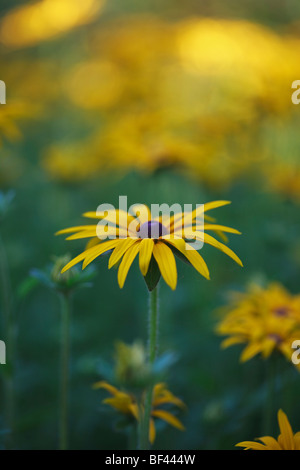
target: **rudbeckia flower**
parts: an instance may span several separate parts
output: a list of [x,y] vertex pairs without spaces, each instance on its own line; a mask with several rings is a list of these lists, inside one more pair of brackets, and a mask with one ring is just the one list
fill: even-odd
[[[105,229],[105,235],[108,239],[112,235],[114,239],[100,240],[98,236],[97,225],[88,225],[72,227],[60,231],[56,234],[72,234],[66,238],[70,240],[92,238],[86,250],[75,258],[64,267],[62,272],[66,271],[83,260],[83,269],[102,254],[112,251],[110,255],[108,267],[111,268],[120,262],[118,270],[118,282],[121,289],[123,287],[129,270],[138,254],[140,271],[145,278],[150,291],[154,288],[161,275],[169,286],[174,290],[177,284],[177,269],[174,255],[182,258],[190,264],[202,275],[208,280],[210,277],[208,268],[203,258],[193,246],[191,240],[211,245],[222,251],[242,266],[241,259],[229,248],[205,231],[213,231],[218,234],[230,233],[239,234],[236,229],[213,223],[214,219],[206,216],[207,211],[230,203],[226,201],[215,201],[202,205],[189,214],[179,213],[169,217],[167,223],[163,216],[154,217],[149,208],[142,204],[138,217],[121,210],[108,211],[105,219],[108,223]],[[96,212],[86,212],[83,216],[100,220],[104,218]],[[201,210],[204,215],[202,225],[195,224]],[[136,230],[131,229],[133,223]],[[148,283],[149,277],[153,279]]]
[[266,436],[258,438],[262,443],[257,442],[253,441],[244,441],[237,444],[236,446],[245,448],[245,450],[300,450],[300,431],[293,435],[293,430],[285,413],[280,409],[278,412],[278,421],[280,430],[280,434],[277,440],[270,436]]
[[[179,430],[184,431],[185,429],[183,425],[175,415],[160,407],[163,405],[174,405],[183,409],[186,407],[182,400],[172,394],[166,387],[165,383],[159,383],[154,386],[153,392],[151,416],[149,426],[149,440],[152,445],[155,440],[156,435],[155,418],[161,419]],[[96,389],[102,388],[108,391],[112,396],[103,400],[103,403],[109,405],[117,411],[123,414],[131,416],[139,422],[141,413],[135,396],[126,392],[122,391],[108,383],[104,381],[101,381],[94,384],[93,388]]]
[[291,294],[279,284],[273,283],[264,289],[257,286],[249,288],[249,291],[242,294],[238,294],[233,300],[225,309],[226,313],[224,317],[218,325],[216,330],[218,334],[228,336],[222,343],[222,347],[225,348],[232,345],[245,343],[246,345],[241,354],[241,361],[244,362],[259,354],[264,358],[268,358],[274,351],[278,351],[291,361],[292,349],[292,343],[300,337],[300,296]]

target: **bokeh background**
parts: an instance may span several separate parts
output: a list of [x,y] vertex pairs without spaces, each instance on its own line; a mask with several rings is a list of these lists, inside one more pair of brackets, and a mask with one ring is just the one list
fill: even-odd
[[[51,289],[33,282],[30,273],[34,268],[42,270],[57,256],[78,254],[84,248],[81,242],[68,242],[53,235],[56,231],[82,222],[81,214],[107,202],[118,206],[118,195],[127,195],[129,203],[203,203],[218,199],[231,200],[232,204],[214,212],[219,222],[240,229],[242,236],[230,236],[230,246],[245,262],[243,270],[217,250],[205,247],[202,253],[211,271],[211,281],[206,281],[190,267],[178,262],[179,282],[174,293],[161,280],[160,352],[173,351],[178,359],[170,369],[166,381],[171,390],[187,404],[188,410],[180,417],[186,428],[184,433],[167,426],[159,428],[154,449],[233,449],[237,442],[261,435],[261,420],[266,401],[265,362],[259,356],[243,364],[239,363],[240,347],[220,350],[221,339],[215,332],[219,308],[225,304],[232,290],[243,291],[249,283],[279,282],[296,295],[299,291],[300,253],[299,228],[300,177],[299,144],[300,108],[291,102],[291,83],[299,78],[300,6],[296,0],[274,1],[203,0],[129,1],[115,0],[40,0],[36,2],[2,0],[0,8],[1,78],[7,85],[7,104],[0,107],[0,191],[14,190],[13,202],[0,228],[7,255],[12,286],[16,333],[16,349],[13,364],[0,367],[2,376],[13,371],[15,394],[15,424],[14,447],[22,449],[55,449],[57,445],[59,341],[60,315],[58,298]],[[112,363],[116,340],[131,343],[137,339],[145,341],[147,332],[147,289],[136,264],[130,272],[124,288],[119,289],[115,270],[107,271],[107,259],[97,260],[93,287],[75,292],[72,316],[72,357],[70,411],[70,440],[72,449],[126,449],[128,438],[114,427],[116,413],[101,403],[106,394],[92,389],[92,384],[101,378],[100,363]],[[295,431],[300,431],[299,372],[287,363],[280,379],[274,405],[274,436],[277,436],[276,412],[280,406],[288,413]],[[3,404],[1,434],[4,440],[6,431]]]

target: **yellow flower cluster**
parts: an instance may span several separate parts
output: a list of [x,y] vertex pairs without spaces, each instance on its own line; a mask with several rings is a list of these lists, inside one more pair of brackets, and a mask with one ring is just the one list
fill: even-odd
[[222,342],[222,347],[224,348],[237,344],[246,344],[240,358],[242,362],[246,361],[252,358],[257,354],[261,354],[263,358],[267,358],[277,350],[290,362],[293,354],[292,343],[296,340],[300,340],[300,295],[292,295],[280,284],[273,283],[264,289],[258,286],[251,287],[248,292],[241,294],[236,294],[231,302],[225,309],[225,315],[218,325],[216,330],[218,334],[228,337]]
[[[117,176],[133,170],[148,173],[163,168],[172,168],[211,187],[223,188],[242,178],[261,176],[267,182],[266,187],[299,200],[299,169],[293,172],[285,160],[289,140],[279,149],[278,162],[275,167],[270,143],[279,128],[289,124],[295,108],[291,101],[291,84],[297,78],[299,39],[298,35],[280,35],[264,26],[245,20],[231,20],[194,17],[172,22],[147,15],[125,16],[107,21],[99,27],[97,19],[103,9],[104,1],[73,2],[70,10],[70,0],[41,0],[37,3],[12,10],[0,21],[0,41],[8,51],[15,48],[23,48],[58,37],[86,23],[91,23],[85,34],[85,48],[81,42],[72,53],[71,45],[68,63],[58,54],[55,60],[45,56],[35,59],[24,52],[24,57],[3,55],[10,92],[20,100],[38,103],[47,117],[53,120],[53,138],[50,145],[41,150],[41,166],[56,179],[79,182],[109,172]],[[68,132],[67,140],[60,141],[60,112],[63,99],[63,118],[66,122],[76,116],[76,124],[82,132]],[[9,121],[5,126],[5,133],[16,134]],[[65,10],[72,11],[72,15],[63,14]],[[32,27],[27,29],[29,17]]]
[[[66,143],[54,142],[50,150],[46,149],[43,161],[44,168],[57,178],[78,180],[93,177],[103,171],[112,171],[116,174],[135,169],[146,172],[171,166],[213,187],[223,187],[231,184],[239,178],[261,174],[262,162],[271,168],[271,161],[263,129],[267,122],[272,132],[277,121],[285,122],[294,110],[291,100],[291,85],[298,73],[297,37],[293,39],[293,48],[290,37],[280,36],[265,27],[245,21],[198,18],[169,23],[147,15],[115,20],[96,31],[91,27],[88,55],[61,71],[60,84],[61,92],[68,97],[70,108],[75,107],[90,125],[89,131],[81,141]],[[84,149],[84,159],[80,159],[75,148]],[[65,152],[69,156],[62,162]]]
[[104,4],[104,0],[86,0],[83,2],[80,0],[39,0],[39,1],[15,8],[2,18],[0,25],[0,40],[6,47],[19,48],[38,44],[42,41],[53,38],[71,30],[74,28],[91,22],[102,8]]
[[[179,398],[175,396],[169,391],[164,383],[159,383],[155,385],[153,392],[152,407],[149,429],[149,440],[151,444],[155,441],[156,433],[155,422],[154,418],[160,419],[182,431],[185,429],[180,420],[170,412],[162,408],[163,405],[174,405],[183,409],[185,409],[185,405]],[[112,396],[103,400],[103,403],[108,404],[117,411],[121,413],[132,417],[138,421],[140,421],[142,417],[142,411],[135,396],[126,392],[122,391],[108,383],[104,381],[100,381],[95,384],[93,388],[97,389],[102,388],[108,391]]]

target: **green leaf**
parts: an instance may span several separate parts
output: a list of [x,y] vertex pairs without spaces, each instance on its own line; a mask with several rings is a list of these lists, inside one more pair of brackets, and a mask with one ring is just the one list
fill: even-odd
[[165,353],[156,359],[153,366],[153,370],[154,374],[158,374],[159,375],[165,373],[170,367],[174,365],[174,363],[178,361],[178,356],[173,352],[169,352]]
[[18,298],[23,298],[27,296],[39,283],[38,279],[37,278],[32,276],[30,278],[29,276],[22,281],[17,290],[17,294]]
[[174,254],[176,256],[182,261],[186,264],[190,265],[191,267],[191,264],[189,260],[174,246],[170,244],[169,245],[169,246]]
[[152,256],[146,276],[144,276],[145,281],[147,285],[149,291],[152,291],[157,285],[160,279],[161,275],[159,268],[156,261],[154,257]]
[[53,288],[54,284],[50,279],[48,275],[43,271],[35,268],[34,268],[30,270],[30,274],[33,278],[37,279],[40,283],[48,287]]

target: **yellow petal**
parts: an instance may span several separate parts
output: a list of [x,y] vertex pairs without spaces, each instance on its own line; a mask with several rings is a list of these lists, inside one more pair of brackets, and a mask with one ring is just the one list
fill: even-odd
[[106,226],[100,229],[96,226],[95,226],[93,230],[84,230],[67,237],[67,240],[72,240],[92,237],[96,237],[96,236],[101,240],[105,239],[105,237],[110,237],[115,239],[117,237],[127,237],[127,230],[123,229],[116,228],[112,226]]
[[93,247],[99,244],[100,242],[101,244],[101,240],[97,237],[90,239],[86,245],[86,247],[84,248],[88,249]]
[[246,346],[242,353],[240,358],[241,362],[245,362],[248,360],[249,360],[257,354],[261,352],[261,348],[262,348],[260,343],[250,343],[250,344]]
[[119,392],[116,396],[109,398],[105,399],[102,401],[104,404],[108,404],[118,411],[119,411],[125,414],[132,414],[131,407],[132,403],[132,399],[131,398],[128,394],[121,392]]
[[[227,205],[231,203],[230,201],[225,201],[221,200],[219,201],[213,201],[202,205],[202,204],[193,211],[191,216],[193,220],[194,219],[200,215],[202,216],[204,213],[210,210],[223,206]],[[184,213],[178,213],[180,214],[175,214],[175,215],[172,222],[173,222],[173,226],[178,228],[180,225],[182,226],[184,219]],[[187,220],[189,216],[188,215]]]
[[[209,271],[207,266],[204,260],[200,254],[190,245],[182,240],[175,240],[169,239],[168,242],[177,248],[188,260],[197,271],[207,279],[210,279]],[[187,247],[191,247],[188,250]],[[181,243],[184,242],[184,245]]]
[[224,243],[228,243],[229,241],[228,237],[222,232],[217,230],[216,232],[215,230],[216,235],[220,237]]
[[187,408],[186,407],[185,403],[177,397],[167,390],[165,390],[162,396],[153,399],[153,406],[156,407],[162,404],[169,404],[167,403],[173,404],[183,409]]
[[267,447],[260,443],[252,441],[243,441],[237,444],[236,445],[236,446],[241,447],[243,447],[247,449],[260,450],[268,450]]
[[[229,201],[225,201],[219,200],[221,201],[214,201],[207,203],[203,205],[199,205],[192,213],[192,219],[194,219],[200,215],[202,216],[204,213],[210,210],[227,205],[232,203]],[[178,222],[182,224],[183,224],[183,215],[185,214],[178,214],[178,215],[174,217],[173,223],[174,227],[179,227]]]
[[184,431],[185,429],[183,425],[175,416],[168,412],[164,410],[153,410],[151,414],[152,414],[152,416],[159,418],[165,421],[169,424],[178,429]]
[[108,268],[111,269],[122,257],[129,247],[133,245],[133,244],[137,241],[131,238],[127,238],[123,240],[119,240],[119,243],[111,255],[109,261]]
[[118,272],[118,282],[121,289],[124,285],[129,269],[138,253],[140,248],[140,241],[135,241],[135,244],[128,249],[124,255],[119,267]]
[[206,212],[213,209],[224,206],[232,203],[230,202],[232,201],[221,200],[217,200],[219,201],[214,201],[207,203],[204,204],[204,212]]
[[106,390],[113,395],[115,395],[119,393],[119,390],[115,387],[104,381],[100,381],[93,384],[93,389],[97,389],[102,388]]
[[239,264],[241,266],[243,266],[243,264],[241,260],[239,258],[232,250],[222,243],[213,238],[212,236],[205,233],[204,236],[204,242],[211,245],[215,247],[221,251],[226,254]]
[[295,449],[296,450],[300,450],[300,432],[298,432],[294,435]]
[[153,419],[151,418],[150,417],[149,428],[149,440],[151,444],[153,444],[155,440],[156,434],[155,424]]
[[170,286],[172,290],[175,290],[177,283],[177,271],[175,259],[172,250],[163,242],[157,242],[154,246],[153,250],[153,254],[156,260],[161,273],[166,283]]
[[240,336],[232,336],[222,341],[221,346],[221,348],[225,349],[226,348],[233,345],[240,344],[245,342],[245,338]]
[[294,450],[295,446],[292,429],[288,419],[285,413],[280,409],[278,412],[278,421],[281,434],[282,442],[285,451],[286,450]]
[[233,228],[221,225],[213,224],[205,224],[204,226],[204,230],[211,230],[224,232],[236,234],[241,234],[241,232]]
[[117,240],[109,240],[100,244],[95,247],[94,246],[94,251],[89,254],[89,255],[85,257],[82,268],[83,270],[88,265],[95,259],[102,254],[116,247],[120,241],[121,240],[115,239]]
[[166,391],[166,384],[162,382],[155,384],[153,391],[153,395],[154,399],[159,396],[160,396],[160,394],[164,392],[165,389]]
[[273,437],[269,436],[264,436],[259,438],[257,438],[261,441],[267,446],[269,450],[282,450],[278,442]]
[[105,216],[101,216],[96,212],[87,212],[83,214],[84,217],[102,220],[104,219],[105,221],[123,228],[127,229],[128,225],[134,218],[135,217],[131,216],[126,212],[122,210],[113,210],[111,211],[107,211]]
[[152,256],[154,245],[154,240],[150,238],[146,238],[141,241],[140,246],[139,261],[139,265],[141,272],[143,276],[146,276],[149,266],[150,261]]
[[151,220],[151,212],[149,208],[146,205],[142,204],[134,204],[132,207],[132,211],[134,214],[134,218],[136,218],[140,223],[141,224],[148,222]]
[[73,240],[87,238],[96,237],[97,235],[96,227],[93,228],[95,229],[89,230],[84,230],[76,233],[66,238],[66,240]]
[[139,412],[138,405],[134,403],[130,405],[129,408],[132,414],[137,420],[138,422],[139,418]]
[[[82,253],[69,262],[62,270],[61,273],[63,273],[77,264],[83,260],[87,257],[94,254],[93,253],[99,248],[98,244],[96,247],[88,248],[90,249],[86,250]],[[101,246],[106,247],[108,243],[111,243],[111,241],[108,241],[103,243],[102,242]],[[106,248],[106,250],[107,250],[111,248]]]
[[85,225],[83,226],[76,226],[67,228],[59,231],[55,233],[55,235],[59,235],[63,234],[72,233],[80,231],[89,230],[96,230],[97,225]]

